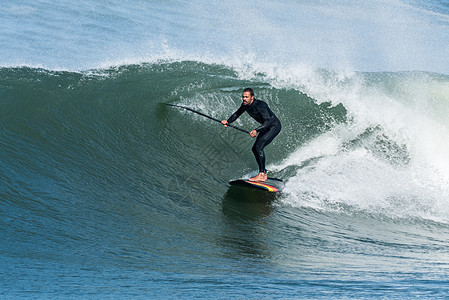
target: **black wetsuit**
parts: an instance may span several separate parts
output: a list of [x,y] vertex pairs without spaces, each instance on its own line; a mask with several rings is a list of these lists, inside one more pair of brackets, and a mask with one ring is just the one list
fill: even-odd
[[255,129],[258,133],[258,135],[252,149],[259,167],[259,172],[266,172],[265,165],[265,155],[263,149],[278,135],[281,130],[281,124],[279,120],[264,101],[254,99],[250,105],[246,105],[242,104],[238,110],[227,120],[229,124],[233,122],[245,111],[261,125]]

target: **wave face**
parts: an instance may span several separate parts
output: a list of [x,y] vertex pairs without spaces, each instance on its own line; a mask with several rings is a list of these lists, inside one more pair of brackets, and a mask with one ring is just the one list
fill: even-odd
[[[347,295],[347,284],[357,283],[362,291],[357,295],[370,297],[380,281],[394,291],[398,280],[410,289],[405,294],[425,294],[426,284],[399,274],[418,273],[432,284],[439,285],[431,277],[445,272],[446,256],[434,256],[447,246],[449,196],[447,142],[448,77],[430,73],[354,73],[344,75],[326,71],[314,71],[298,79],[298,88],[282,79],[259,73],[249,80],[230,67],[189,61],[134,65],[86,72],[51,71],[29,68],[2,68],[1,73],[1,198],[2,258],[13,284],[3,291],[8,295],[22,295],[27,292],[43,297],[64,291],[73,296],[94,293],[113,296],[148,295],[205,295],[242,296],[248,293],[247,284],[255,297],[266,291],[288,297],[300,294],[309,297],[316,297],[336,288],[341,295]],[[228,117],[240,104],[241,91],[248,86],[255,87],[257,97],[268,102],[283,124],[283,131],[266,150],[271,174],[286,180],[285,193],[270,200],[266,194],[243,194],[229,189],[227,180],[255,173],[256,164],[250,150],[253,141],[244,134],[187,111],[167,106],[163,102],[186,105],[219,119]],[[242,116],[236,124],[251,130],[256,124],[248,117]],[[119,284],[133,286],[98,292],[95,285],[107,286]],[[446,287],[437,286],[441,292],[447,292]],[[223,283],[234,287],[223,290]],[[398,268],[399,260],[408,262]],[[323,282],[318,291],[315,282]],[[205,285],[214,287],[206,292]]]
[[[447,52],[448,5],[443,1],[373,1],[369,3],[324,1],[222,1],[170,3],[99,1],[93,3],[82,1],[63,3],[10,1],[0,10],[2,43],[0,60],[0,258],[2,265],[1,296],[12,297],[212,298],[328,298],[329,293],[339,298],[376,298],[444,297],[449,293],[444,277],[448,271],[449,197],[449,84]],[[284,125],[281,134],[265,149],[270,175],[284,179],[286,189],[280,194],[255,193],[230,187],[227,181],[256,173],[257,166],[250,149],[254,140],[243,133],[193,113],[163,104],[185,105],[218,119],[226,119],[240,106],[242,89],[252,86],[258,99],[266,101]],[[245,114],[235,124],[250,131],[257,124]]]

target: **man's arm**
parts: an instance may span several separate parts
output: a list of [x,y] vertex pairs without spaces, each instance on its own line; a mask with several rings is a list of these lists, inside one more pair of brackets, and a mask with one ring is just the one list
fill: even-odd
[[235,121],[246,109],[246,107],[242,104],[238,110],[230,116],[228,120],[222,120],[221,123],[226,126]]

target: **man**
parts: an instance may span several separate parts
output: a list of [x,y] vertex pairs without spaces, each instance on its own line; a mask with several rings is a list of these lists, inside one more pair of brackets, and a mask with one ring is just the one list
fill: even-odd
[[222,120],[221,123],[226,127],[237,119],[245,111],[254,119],[261,124],[260,126],[250,132],[251,137],[257,137],[252,149],[259,167],[259,173],[250,179],[251,181],[264,182],[267,180],[267,172],[265,168],[265,159],[264,148],[278,135],[281,130],[281,124],[279,120],[264,101],[258,100],[254,98],[254,91],[250,88],[248,88],[243,91],[242,98],[243,103],[237,111],[227,120]]

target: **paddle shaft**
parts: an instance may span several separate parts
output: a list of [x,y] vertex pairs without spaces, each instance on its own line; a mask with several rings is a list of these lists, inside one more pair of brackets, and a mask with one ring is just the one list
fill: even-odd
[[[192,109],[188,107],[174,104],[164,103],[167,105],[182,108],[190,111],[200,115],[217,122],[220,123],[221,123],[221,121],[217,119],[200,112]],[[233,125],[228,124],[227,126],[228,126],[235,129],[245,133],[249,134],[249,131],[246,130]]]

